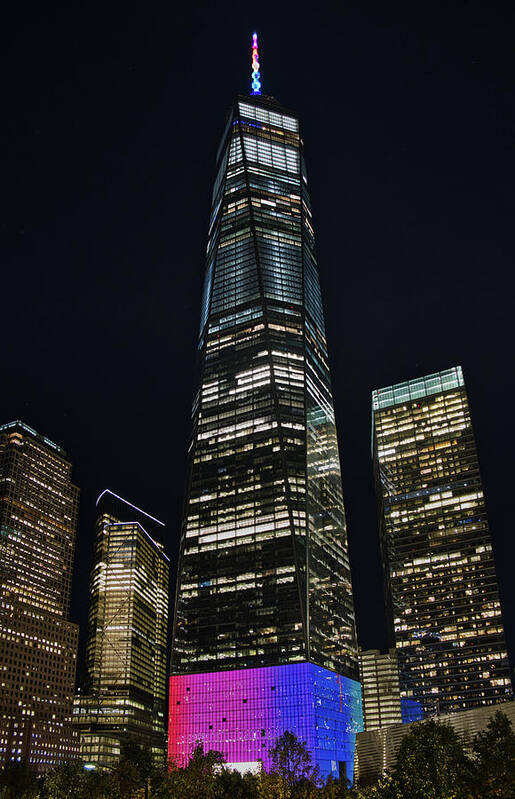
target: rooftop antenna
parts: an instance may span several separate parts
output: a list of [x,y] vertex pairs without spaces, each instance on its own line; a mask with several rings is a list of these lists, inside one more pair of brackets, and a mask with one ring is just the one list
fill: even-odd
[[252,40],[252,72],[251,95],[261,95],[261,84],[260,79],[258,46],[257,33],[253,33]]

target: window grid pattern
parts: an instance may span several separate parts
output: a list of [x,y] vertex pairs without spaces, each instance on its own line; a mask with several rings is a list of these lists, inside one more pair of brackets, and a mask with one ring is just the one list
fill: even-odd
[[199,387],[193,406],[193,429],[181,549],[171,663],[172,674],[283,665],[310,660],[352,678],[357,678],[357,648],[339,458],[308,191],[301,173],[301,142],[296,125],[279,123],[284,115],[264,97],[235,105],[220,163],[226,164],[214,210],[207,249],[207,277],[203,299],[204,314],[200,332]]
[[451,712],[498,701],[512,692],[491,541],[468,402],[460,367],[456,369],[381,391],[376,396],[389,398],[386,404],[374,410],[374,459],[377,489],[382,508],[381,528],[386,594],[393,640],[399,653],[402,696],[421,702],[426,713]]
[[75,678],[78,635],[78,626],[68,621],[79,490],[71,481],[71,465],[62,449],[18,420],[0,428],[0,762],[25,759],[40,774],[77,754],[77,746],[72,727],[72,706]]
[[[149,747],[157,760],[163,760],[165,727],[166,652],[167,641],[169,564],[161,543],[152,536],[139,520],[129,517],[135,510],[107,494],[97,521],[94,559],[91,580],[87,649],[86,653],[89,691],[77,698],[74,710],[74,721],[80,733],[82,756],[105,767],[112,767],[118,758],[121,738],[127,732],[144,746]],[[117,741],[117,745],[107,745],[110,740]],[[142,518],[148,528],[149,518]]]
[[169,736],[171,744],[169,757],[180,766],[186,765],[191,751],[200,739],[206,749],[221,751],[228,763],[262,764],[266,770],[271,766],[269,750],[285,731],[293,732],[307,747],[324,777],[343,773],[352,781],[355,737],[362,728],[361,696],[359,683],[310,663],[301,663],[274,667],[192,674],[172,677],[170,683]]
[[396,652],[393,648],[389,653],[381,653],[377,650],[369,650],[360,652],[359,658],[360,680],[362,689],[364,729],[365,732],[389,725],[402,723],[402,718],[398,661]]

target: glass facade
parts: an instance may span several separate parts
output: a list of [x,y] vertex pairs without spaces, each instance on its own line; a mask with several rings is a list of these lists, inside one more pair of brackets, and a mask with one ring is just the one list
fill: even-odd
[[79,490],[71,481],[71,464],[61,448],[19,420],[0,426],[0,767],[7,760],[27,760],[38,774],[77,754],[77,741],[73,734],[72,713],[78,638],[78,626],[68,621]]
[[405,724],[416,722],[424,719],[424,710],[421,702],[406,697],[401,698],[401,709],[402,723]]
[[157,762],[165,760],[165,707],[169,562],[162,545],[154,536],[162,536],[163,524],[110,491],[103,491],[96,503],[99,511],[91,582],[87,650],[88,681],[84,691],[75,699],[74,722],[80,734],[80,751],[83,758],[104,768],[112,767],[119,759],[121,740],[131,738],[150,750]]
[[[462,369],[458,367],[373,392],[373,459],[380,514],[380,533],[385,580],[385,592],[392,643],[398,650],[401,678],[401,696],[421,704],[426,714],[450,712],[499,701],[511,695],[511,684],[491,541],[475,443]],[[405,704],[405,714],[407,719],[415,706]]]
[[[234,100],[219,150],[209,232],[199,340],[199,387],[193,403],[193,426],[181,544],[172,651],[172,680],[196,672],[240,670],[309,662],[357,680],[357,654],[352,594],[338,450],[309,196],[298,119],[270,98],[257,96]],[[170,734],[170,755],[177,756],[179,744]]]
[[174,753],[178,766],[186,765],[190,753],[197,740],[202,739],[205,748],[224,752],[229,764],[262,762],[265,768],[271,766],[269,750],[285,731],[293,732],[300,740],[305,741],[324,775],[344,773],[351,781],[356,733],[362,729],[360,683],[310,663],[305,662],[280,666],[182,675],[171,681],[169,729],[171,736],[179,742]]
[[359,659],[360,677],[363,699],[363,710],[364,730],[367,731],[381,728],[390,724],[398,724],[402,721],[398,660],[396,650],[392,649],[387,653],[382,653],[378,650],[359,651]]

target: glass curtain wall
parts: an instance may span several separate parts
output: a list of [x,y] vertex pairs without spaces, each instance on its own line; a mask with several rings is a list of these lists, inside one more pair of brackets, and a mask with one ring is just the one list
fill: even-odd
[[357,658],[354,615],[338,450],[309,194],[298,120],[269,97],[238,97],[233,104],[221,143],[213,193],[199,339],[199,387],[193,403],[193,425],[184,521],[182,532],[171,667],[173,677],[186,674],[284,665],[308,661],[357,680]]

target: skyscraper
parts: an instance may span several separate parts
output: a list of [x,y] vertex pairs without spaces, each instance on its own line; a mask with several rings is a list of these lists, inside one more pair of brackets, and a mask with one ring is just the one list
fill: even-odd
[[77,753],[77,742],[73,735],[72,720],[72,705],[75,682],[78,628],[68,620],[79,494],[79,490],[71,481],[71,464],[61,448],[19,420],[0,426],[0,765],[9,760],[26,760],[39,774]]
[[252,97],[237,96],[229,113],[218,152],[207,253],[199,339],[199,382],[193,405],[193,425],[180,555],[171,662],[169,731],[169,757],[184,764],[198,739],[207,747],[222,751],[230,763],[268,763],[268,750],[283,731],[290,730],[307,743],[323,774],[352,773],[354,738],[361,721],[354,614],[338,450],[309,195],[298,118],[270,97],[260,96],[257,42],[254,38]]
[[111,767],[118,761],[122,741],[131,739],[150,750],[157,762],[165,760],[165,709],[169,562],[161,541],[164,524],[111,491],[105,490],[99,495],[94,558],[91,577],[90,602],[88,621],[87,664],[88,677],[86,689],[76,698],[74,720],[80,735],[80,752],[84,759],[101,767]]
[[380,532],[391,643],[398,649],[401,677],[401,695],[421,702],[426,713],[451,712],[501,700],[511,694],[511,684],[489,528],[467,396],[461,367],[457,367],[373,392],[373,457],[380,516]]

